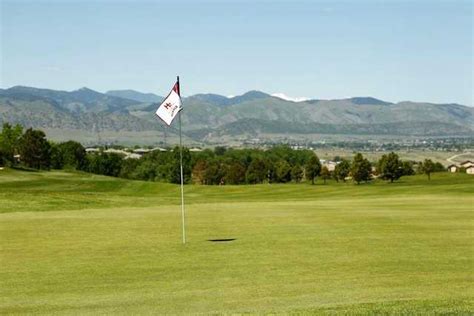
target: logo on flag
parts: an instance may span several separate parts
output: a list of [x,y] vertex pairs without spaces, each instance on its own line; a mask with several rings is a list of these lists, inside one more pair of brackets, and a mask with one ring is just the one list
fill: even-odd
[[172,125],[171,124],[173,120],[180,110],[182,110],[181,104],[180,91],[179,82],[176,82],[173,88],[169,94],[161,104],[156,111],[156,115],[168,125]]

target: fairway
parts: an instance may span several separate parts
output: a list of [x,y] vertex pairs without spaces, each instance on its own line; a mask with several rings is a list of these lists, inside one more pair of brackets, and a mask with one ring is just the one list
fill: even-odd
[[[431,182],[424,176],[405,177],[393,184],[382,182],[359,185],[350,183],[302,184],[239,186],[186,186],[188,244],[181,245],[181,228],[179,186],[168,184],[125,180],[81,173],[16,171],[7,169],[0,171],[0,314],[44,313],[79,314],[197,314],[329,313],[378,314],[448,313],[474,314],[474,260],[473,209],[474,177],[463,174],[433,173]],[[228,242],[212,242],[208,239],[236,239]]]

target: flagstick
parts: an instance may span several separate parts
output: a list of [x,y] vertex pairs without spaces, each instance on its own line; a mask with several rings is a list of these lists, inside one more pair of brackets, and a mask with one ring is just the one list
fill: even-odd
[[[178,114],[179,126],[179,134],[180,156],[180,171],[181,193],[181,199],[182,221],[182,239],[184,245],[186,243],[185,222],[185,218],[184,197],[184,191],[183,170],[183,160],[182,145],[182,141],[181,120],[181,112],[180,110]],[[179,75],[177,79],[179,85]]]

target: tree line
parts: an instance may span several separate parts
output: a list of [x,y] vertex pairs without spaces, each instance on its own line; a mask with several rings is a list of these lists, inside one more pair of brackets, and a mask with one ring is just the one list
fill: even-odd
[[[428,159],[422,162],[416,163],[409,161],[402,161],[396,153],[384,154],[376,163],[372,163],[360,153],[355,154],[352,161],[338,158],[334,170],[329,170],[326,165],[322,165],[317,155],[312,150],[295,150],[281,144],[268,150],[254,149],[229,149],[221,147],[191,153],[188,148],[183,148],[183,170],[185,183],[193,183],[206,185],[280,183],[309,181],[313,184],[319,176],[325,183],[329,179],[345,182],[350,180],[358,184],[371,181],[376,177],[392,182],[402,177],[420,173],[426,174],[429,178],[431,173],[446,170],[443,166]],[[87,154],[85,149],[80,143],[73,141],[55,143],[47,140],[44,132],[30,128],[25,130],[19,125],[14,126],[5,123],[0,134],[0,165],[38,169],[73,169],[98,174],[130,179],[176,183],[180,183],[179,147],[165,151],[153,151],[138,159],[126,159],[121,154],[101,152]]]

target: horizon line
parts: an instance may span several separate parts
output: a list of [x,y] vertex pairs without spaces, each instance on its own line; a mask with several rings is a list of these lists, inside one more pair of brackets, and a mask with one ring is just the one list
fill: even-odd
[[[392,101],[388,101],[384,99],[369,95],[361,96],[351,96],[331,98],[296,97],[291,97],[281,92],[270,93],[255,89],[251,89],[241,94],[229,95],[220,94],[212,92],[203,92],[187,95],[183,95],[184,98],[192,97],[198,95],[215,95],[224,97],[230,99],[242,96],[251,92],[259,92],[274,98],[280,99],[288,102],[299,103],[314,101],[340,101],[361,98],[371,98],[380,101],[392,104],[397,104],[405,102],[420,103],[425,103],[441,105],[457,105],[469,107],[474,107],[474,106],[455,102],[445,102],[443,103],[427,101],[420,101],[402,100],[394,102]],[[48,90],[64,92],[69,92],[67,93],[78,91],[82,89],[87,89],[102,94],[106,95],[110,92],[117,91],[131,91],[143,94],[152,94],[158,97],[164,97],[153,92],[145,92],[129,88],[121,89],[109,89],[105,91],[96,90],[86,86],[71,90],[56,89],[24,85],[19,84],[8,87],[0,87],[0,90],[7,90],[18,87],[38,89],[41,90]],[[295,100],[300,98],[305,98],[297,101]],[[128,99],[123,97],[118,97],[121,98]]]

